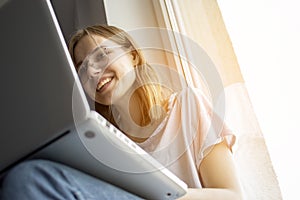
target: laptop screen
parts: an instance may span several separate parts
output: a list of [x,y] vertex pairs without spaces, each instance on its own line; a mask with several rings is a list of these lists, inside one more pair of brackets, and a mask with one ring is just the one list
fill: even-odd
[[[70,66],[70,62],[67,58],[66,46],[59,35],[51,14],[51,10],[48,6],[46,1],[27,0],[29,1],[12,0],[3,3],[0,8],[1,46],[0,50],[1,62],[0,84],[1,96],[1,101],[0,108],[1,112],[0,157],[0,172],[4,171],[8,167],[54,139],[67,132],[69,127],[74,125],[72,106],[73,101],[74,73]],[[84,111],[84,107],[79,108],[79,112]]]

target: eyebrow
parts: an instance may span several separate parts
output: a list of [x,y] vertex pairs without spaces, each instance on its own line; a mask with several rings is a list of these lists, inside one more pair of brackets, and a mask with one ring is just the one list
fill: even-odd
[[[89,52],[87,56],[98,48],[100,47],[101,48],[110,48],[114,49],[115,48],[121,47],[124,45],[111,45],[105,44],[103,45],[99,45],[95,47],[97,48],[92,49],[91,52]],[[75,68],[78,70],[80,66],[83,62],[84,61],[79,61],[79,62],[75,64]],[[86,57],[83,59],[84,60]]]

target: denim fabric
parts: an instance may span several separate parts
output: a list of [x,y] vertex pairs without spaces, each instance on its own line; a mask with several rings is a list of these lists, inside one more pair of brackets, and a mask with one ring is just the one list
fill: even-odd
[[119,200],[140,199],[140,198],[132,194],[117,187],[69,167],[54,162],[43,160],[32,160],[21,163],[8,172],[3,181],[0,193],[1,200],[45,200],[49,199],[54,200],[104,200],[108,199],[111,200]]

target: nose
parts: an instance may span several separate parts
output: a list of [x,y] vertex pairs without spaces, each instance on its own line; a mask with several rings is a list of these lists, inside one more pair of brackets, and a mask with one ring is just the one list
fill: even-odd
[[91,67],[93,66],[88,66],[87,69],[87,76],[91,78],[96,78],[100,76],[101,76],[101,75],[103,71],[103,69],[99,68]]

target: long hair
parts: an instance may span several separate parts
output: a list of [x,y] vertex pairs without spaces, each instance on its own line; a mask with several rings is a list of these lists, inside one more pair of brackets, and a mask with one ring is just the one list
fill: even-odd
[[[71,55],[73,62],[75,61],[74,50],[77,44],[84,36],[89,35],[96,35],[101,36],[123,46],[133,49],[130,51],[137,61],[136,65],[134,66],[136,75],[136,80],[140,86],[136,91],[141,101],[139,105],[138,105],[141,109],[142,115],[141,126],[144,126],[150,123],[163,118],[166,110],[165,105],[166,95],[163,94],[163,90],[161,86],[158,81],[158,77],[155,71],[146,61],[141,50],[137,48],[137,46],[131,36],[123,30],[114,26],[104,25],[93,25],[77,31],[71,38],[69,42],[69,51]],[[96,111],[103,115],[111,122],[115,124],[114,119],[110,117],[111,113],[109,106],[99,105],[95,104]]]

